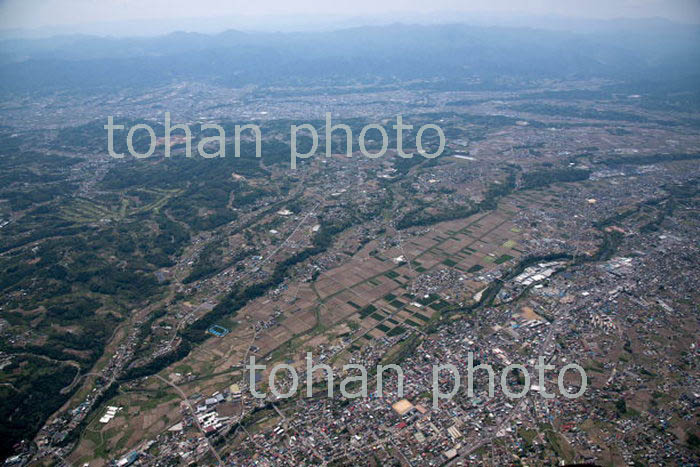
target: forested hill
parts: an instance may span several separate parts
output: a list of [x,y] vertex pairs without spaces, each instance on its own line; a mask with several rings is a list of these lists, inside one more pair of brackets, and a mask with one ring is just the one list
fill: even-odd
[[[640,24],[590,33],[556,31],[522,28],[457,25],[396,25],[353,28],[329,32],[285,33],[246,33],[233,30],[213,35],[180,32],[153,38],[112,38],[81,36],[66,36],[47,39],[0,41],[0,92],[28,92],[73,89],[87,90],[114,87],[150,87],[178,81],[200,81],[235,87],[253,84],[261,86],[269,85],[328,84],[387,83],[410,79],[447,80],[451,87],[467,87],[474,84],[474,78],[486,80],[511,76],[519,79],[596,77],[618,79],[634,76],[662,80],[672,74],[677,78],[700,73],[700,27]],[[654,41],[647,40],[649,27],[655,27]]]

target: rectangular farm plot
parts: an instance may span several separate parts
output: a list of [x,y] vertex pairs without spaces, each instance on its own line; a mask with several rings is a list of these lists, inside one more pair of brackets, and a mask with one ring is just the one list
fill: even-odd
[[430,251],[421,256],[420,256],[419,260],[425,269],[430,269],[437,264],[442,262],[445,256],[434,253]]
[[424,235],[425,236],[415,237],[411,238],[410,242],[406,242],[404,245],[404,249],[408,248],[415,248],[419,251],[423,251],[436,245],[438,243],[433,239]]
[[502,244],[502,248],[509,249],[511,249],[517,246],[517,242],[513,240],[507,240]]
[[339,292],[344,289],[343,285],[334,280],[333,278],[321,275],[314,285],[321,299],[324,299],[330,296]]
[[414,328],[418,328],[422,327],[422,324],[411,319],[406,319],[404,322],[404,326],[409,329],[412,327]]
[[440,250],[446,254],[450,254],[450,255],[458,253],[465,245],[465,242],[456,240],[455,239],[451,239],[440,245]]
[[295,313],[292,319],[286,319],[284,322],[285,327],[287,327],[292,333],[297,334],[304,332],[316,325],[316,313],[312,310],[308,311],[300,312]]
[[402,321],[408,319],[412,317],[413,313],[407,310],[402,310],[393,316]]

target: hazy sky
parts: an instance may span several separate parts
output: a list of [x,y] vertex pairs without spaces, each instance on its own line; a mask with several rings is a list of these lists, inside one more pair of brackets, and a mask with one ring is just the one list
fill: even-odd
[[445,11],[469,13],[483,12],[503,14],[561,15],[586,18],[647,17],[661,17],[689,23],[700,23],[700,0],[427,0],[259,0],[255,1],[229,0],[0,0],[0,29],[31,28],[85,24],[99,22],[114,22],[156,19],[169,20],[190,18],[234,17],[276,15],[325,15],[358,16],[387,15],[393,12],[402,12],[411,14]]

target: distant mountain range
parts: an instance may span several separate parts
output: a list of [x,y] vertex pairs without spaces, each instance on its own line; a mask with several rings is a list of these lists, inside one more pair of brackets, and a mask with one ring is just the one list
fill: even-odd
[[476,77],[486,80],[507,77],[522,79],[548,78],[559,79],[582,79],[596,77],[626,80],[642,78],[661,81],[700,75],[700,26],[677,25],[664,21],[627,21],[586,33],[527,28],[474,26],[461,24],[368,26],[321,32],[275,33],[228,31],[213,35],[179,32],[157,37],[117,38],[77,35],[38,39],[7,39],[0,42],[0,92],[41,92],[61,90],[86,91],[128,86],[147,87],[182,81],[202,81],[228,86],[262,85],[291,86],[367,83],[388,83],[418,79],[444,80],[458,87]]

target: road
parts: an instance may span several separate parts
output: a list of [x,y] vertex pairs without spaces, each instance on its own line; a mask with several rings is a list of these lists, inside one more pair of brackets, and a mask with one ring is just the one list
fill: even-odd
[[196,415],[196,413],[185,394],[177,385],[170,381],[157,374],[156,373],[155,377],[167,384],[175,389],[187,406],[192,416],[194,421],[208,445],[209,449],[214,457],[217,459],[218,465],[223,465],[223,462],[216,450],[214,448],[202,427]]

